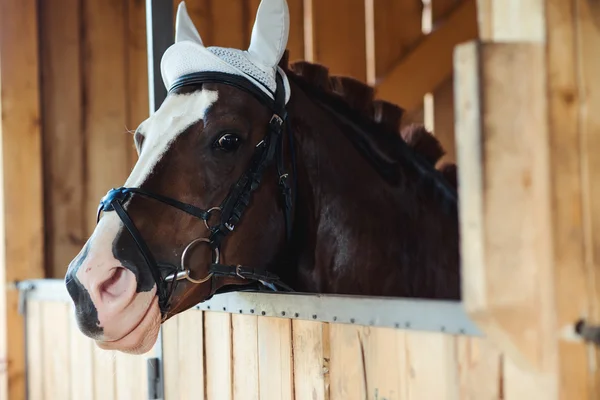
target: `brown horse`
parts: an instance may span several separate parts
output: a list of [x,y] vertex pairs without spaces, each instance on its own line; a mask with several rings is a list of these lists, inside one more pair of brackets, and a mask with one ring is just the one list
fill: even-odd
[[421,127],[410,126],[398,134],[403,110],[391,104],[373,99],[373,89],[351,78],[329,77],[326,67],[301,62],[288,66],[286,53],[288,15],[285,0],[263,0],[258,11],[249,51],[213,47],[205,48],[182,3],[178,11],[176,42],[163,56],[162,72],[169,94],[159,110],[140,125],[133,137],[140,157],[124,187],[111,190],[99,205],[103,215],[88,242],[69,266],[65,283],[75,304],[79,328],[102,348],[134,353],[146,352],[154,345],[161,322],[216,294],[229,290],[293,290],[303,292],[460,299],[457,203],[454,165],[434,168],[443,153],[438,141]]

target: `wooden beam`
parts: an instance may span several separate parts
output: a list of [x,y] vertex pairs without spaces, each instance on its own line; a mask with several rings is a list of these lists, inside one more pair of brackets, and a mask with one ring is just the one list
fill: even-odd
[[476,7],[475,0],[466,0],[451,13],[443,24],[436,30],[423,38],[413,51],[400,60],[395,68],[376,86],[378,97],[396,104],[406,109],[411,110],[421,105],[425,94],[431,92],[444,82],[452,71],[452,56],[454,48],[457,44],[477,38]]
[[543,370],[552,364],[546,347],[553,336],[550,309],[553,301],[549,291],[551,285],[550,206],[548,195],[548,153],[544,79],[544,46],[531,44],[501,44],[472,42],[458,47],[456,53],[456,105],[457,149],[461,226],[461,246],[463,289],[463,300],[466,310],[488,337],[522,367]]
[[42,83],[43,139],[45,196],[44,202],[46,223],[45,230],[47,249],[46,268],[49,278],[64,278],[69,263],[81,249],[85,242],[86,234],[83,202],[85,193],[84,169],[83,104],[82,99],[83,85],[81,65],[81,9],[79,0],[58,0],[54,2],[41,2],[39,7],[40,35],[40,48]]
[[6,290],[6,284],[19,280],[44,277],[43,187],[42,180],[42,147],[40,123],[40,98],[37,4],[36,0],[5,0],[0,2],[0,135],[1,145],[0,158],[1,173],[0,216],[0,360],[6,361],[7,369],[0,369],[0,398],[25,399],[25,364],[23,319],[17,309],[18,292],[13,289]]
[[[597,78],[600,62],[597,51],[600,45],[600,32],[598,22],[600,11],[595,3],[582,0],[546,0],[545,9],[546,25],[546,62],[548,66],[547,87],[549,107],[548,114],[550,129],[550,194],[552,202],[552,213],[555,286],[555,305],[558,328],[565,333],[580,317],[592,324],[600,324],[600,293],[597,285],[600,280],[600,167],[600,142],[598,138],[600,130],[600,118],[596,110],[600,107],[600,83]],[[587,398],[592,399],[600,398],[600,376],[597,371],[598,353],[597,348],[586,346],[565,335],[561,335],[558,345],[560,391],[561,399]]]
[[365,0],[366,26],[367,79],[368,84],[374,85],[376,81],[389,73],[400,59],[410,51],[422,36],[422,20],[423,4],[422,0]]
[[327,66],[333,75],[347,75],[363,81],[366,81],[366,50],[365,27],[365,7],[364,0],[306,0],[304,5],[305,9],[305,17],[308,16],[305,26],[305,46],[307,50],[305,56],[307,60],[317,62]]

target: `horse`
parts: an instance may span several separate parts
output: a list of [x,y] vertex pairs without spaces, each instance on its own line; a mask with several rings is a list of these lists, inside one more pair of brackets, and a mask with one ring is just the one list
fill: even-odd
[[286,49],[289,19],[286,0],[261,0],[247,50],[205,47],[182,2],[177,10],[175,40],[161,58],[161,72],[168,94],[158,110],[139,125],[132,137],[139,157],[123,187],[111,189],[100,201],[97,227],[68,268],[64,282],[73,301],[79,330],[95,341],[99,348],[134,354],[145,353],[153,347],[162,323],[201,302],[227,291],[255,290],[446,299],[460,299],[459,247],[456,166],[439,161],[445,152],[436,138],[421,125],[402,126],[403,108],[374,98],[374,88],[350,77],[330,76],[327,67],[300,60],[290,65]]

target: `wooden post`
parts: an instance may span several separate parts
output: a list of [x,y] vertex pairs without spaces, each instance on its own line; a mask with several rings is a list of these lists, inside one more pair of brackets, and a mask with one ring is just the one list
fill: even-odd
[[460,187],[464,301],[468,311],[488,336],[505,354],[504,372],[507,398],[518,395],[547,399],[600,399],[600,377],[596,371],[598,356],[596,347],[584,344],[574,333],[574,324],[581,318],[592,324],[600,323],[599,295],[596,287],[599,280],[600,249],[600,155],[600,118],[595,110],[600,107],[600,83],[594,76],[600,68],[600,61],[595,50],[600,44],[600,8],[588,0],[478,0],[479,30],[484,41],[468,43],[458,47],[455,53],[456,140]]
[[0,139],[1,149],[0,222],[0,399],[25,399],[25,336],[22,316],[18,312],[18,292],[9,284],[17,280],[44,277],[43,195],[41,146],[39,77],[38,64],[37,2],[33,0],[2,0],[0,4]]

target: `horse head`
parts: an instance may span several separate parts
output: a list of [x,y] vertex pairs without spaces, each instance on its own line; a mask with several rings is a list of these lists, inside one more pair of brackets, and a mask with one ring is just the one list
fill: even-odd
[[246,51],[217,47],[205,47],[182,2],[177,11],[175,42],[164,54],[161,63],[161,74],[169,94],[159,109],[139,125],[133,137],[140,157],[122,188],[111,189],[100,202],[97,226],[80,253],[70,263],[65,279],[68,291],[74,303],[79,328],[102,348],[142,354],[153,346],[162,322],[233,284],[288,288],[266,268],[281,252],[289,237],[293,216],[291,141],[285,137],[286,105],[291,95],[287,76],[278,66],[287,45],[289,18],[286,0],[262,0],[258,9],[249,47]]

